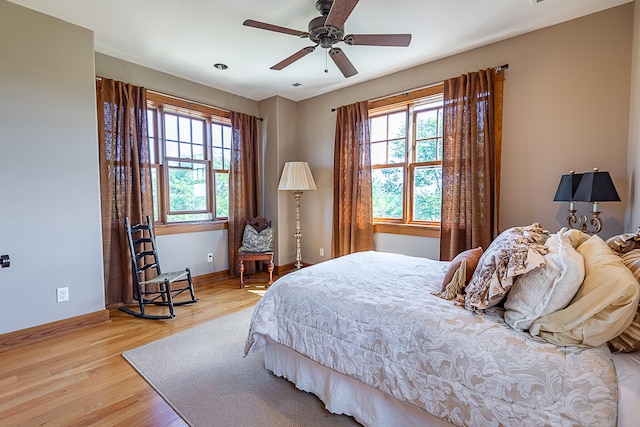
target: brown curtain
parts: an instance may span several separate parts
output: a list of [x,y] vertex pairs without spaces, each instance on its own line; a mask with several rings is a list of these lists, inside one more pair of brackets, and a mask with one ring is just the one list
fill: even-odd
[[130,256],[124,226],[124,218],[128,216],[133,224],[140,223],[145,215],[153,216],[152,186],[147,128],[146,89],[110,79],[103,79],[96,82],[97,105],[102,223],[106,304],[122,303],[127,304],[132,302],[134,282]]
[[444,81],[443,134],[443,158],[442,207],[440,253],[440,260],[450,260],[463,250],[480,246],[485,250],[498,233],[499,173],[502,109],[502,91],[503,73],[497,73],[495,69],[486,69]]
[[332,248],[332,257],[337,257],[356,252],[362,251],[373,250],[373,225],[370,148],[368,106],[367,101],[337,108],[334,156],[334,182]]
[[[238,274],[238,259],[237,252],[242,242],[243,232],[247,220],[258,216],[260,211],[259,199],[258,138],[257,117],[231,111],[231,125],[233,135],[229,182],[230,190],[228,232],[229,271],[234,274]],[[254,265],[247,265],[246,274],[252,273],[255,269]]]

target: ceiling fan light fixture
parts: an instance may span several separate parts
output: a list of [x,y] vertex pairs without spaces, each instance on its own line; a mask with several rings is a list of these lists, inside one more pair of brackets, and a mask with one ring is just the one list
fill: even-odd
[[215,66],[214,67],[219,70],[224,70],[228,69],[228,66],[225,64],[221,63],[217,63],[213,65]]

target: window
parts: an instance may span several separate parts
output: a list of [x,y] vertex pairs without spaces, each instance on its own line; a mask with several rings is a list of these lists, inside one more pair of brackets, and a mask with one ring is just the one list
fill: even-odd
[[155,94],[148,94],[148,129],[152,166],[154,219],[157,223],[166,224],[223,220],[228,219],[229,199],[229,167],[231,147],[231,126],[227,114],[216,109],[182,101]]
[[443,106],[441,85],[424,92],[427,96],[414,96],[402,103],[387,103],[377,101],[370,103],[370,131],[372,174],[373,208],[374,223],[399,224],[439,227],[441,210],[442,182],[442,110]]

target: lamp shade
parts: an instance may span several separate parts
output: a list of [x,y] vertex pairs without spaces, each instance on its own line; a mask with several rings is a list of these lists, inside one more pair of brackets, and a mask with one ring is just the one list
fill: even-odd
[[286,162],[282,173],[278,188],[278,190],[302,191],[315,190],[316,186],[314,180],[307,162]]
[[562,175],[562,176],[555,195],[553,201],[571,201],[575,200],[574,195],[581,181],[583,174],[575,174],[573,170],[566,174]]
[[595,169],[593,171],[584,173],[579,185],[574,194],[573,200],[585,202],[602,202],[621,201],[609,173],[605,171],[602,172]]

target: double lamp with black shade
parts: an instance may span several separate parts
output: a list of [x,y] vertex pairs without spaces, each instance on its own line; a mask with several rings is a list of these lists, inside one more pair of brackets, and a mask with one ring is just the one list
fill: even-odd
[[[570,202],[569,211],[567,222],[568,227],[579,229],[585,233],[596,234],[602,230],[602,221],[600,217],[599,202],[606,202],[621,201],[609,173],[605,171],[600,171],[595,167],[592,172],[576,173],[572,170],[567,174],[562,175],[559,185],[553,201],[559,201]],[[587,202],[592,203],[592,215],[590,219],[585,213],[578,218],[575,214],[576,213],[575,202]]]

